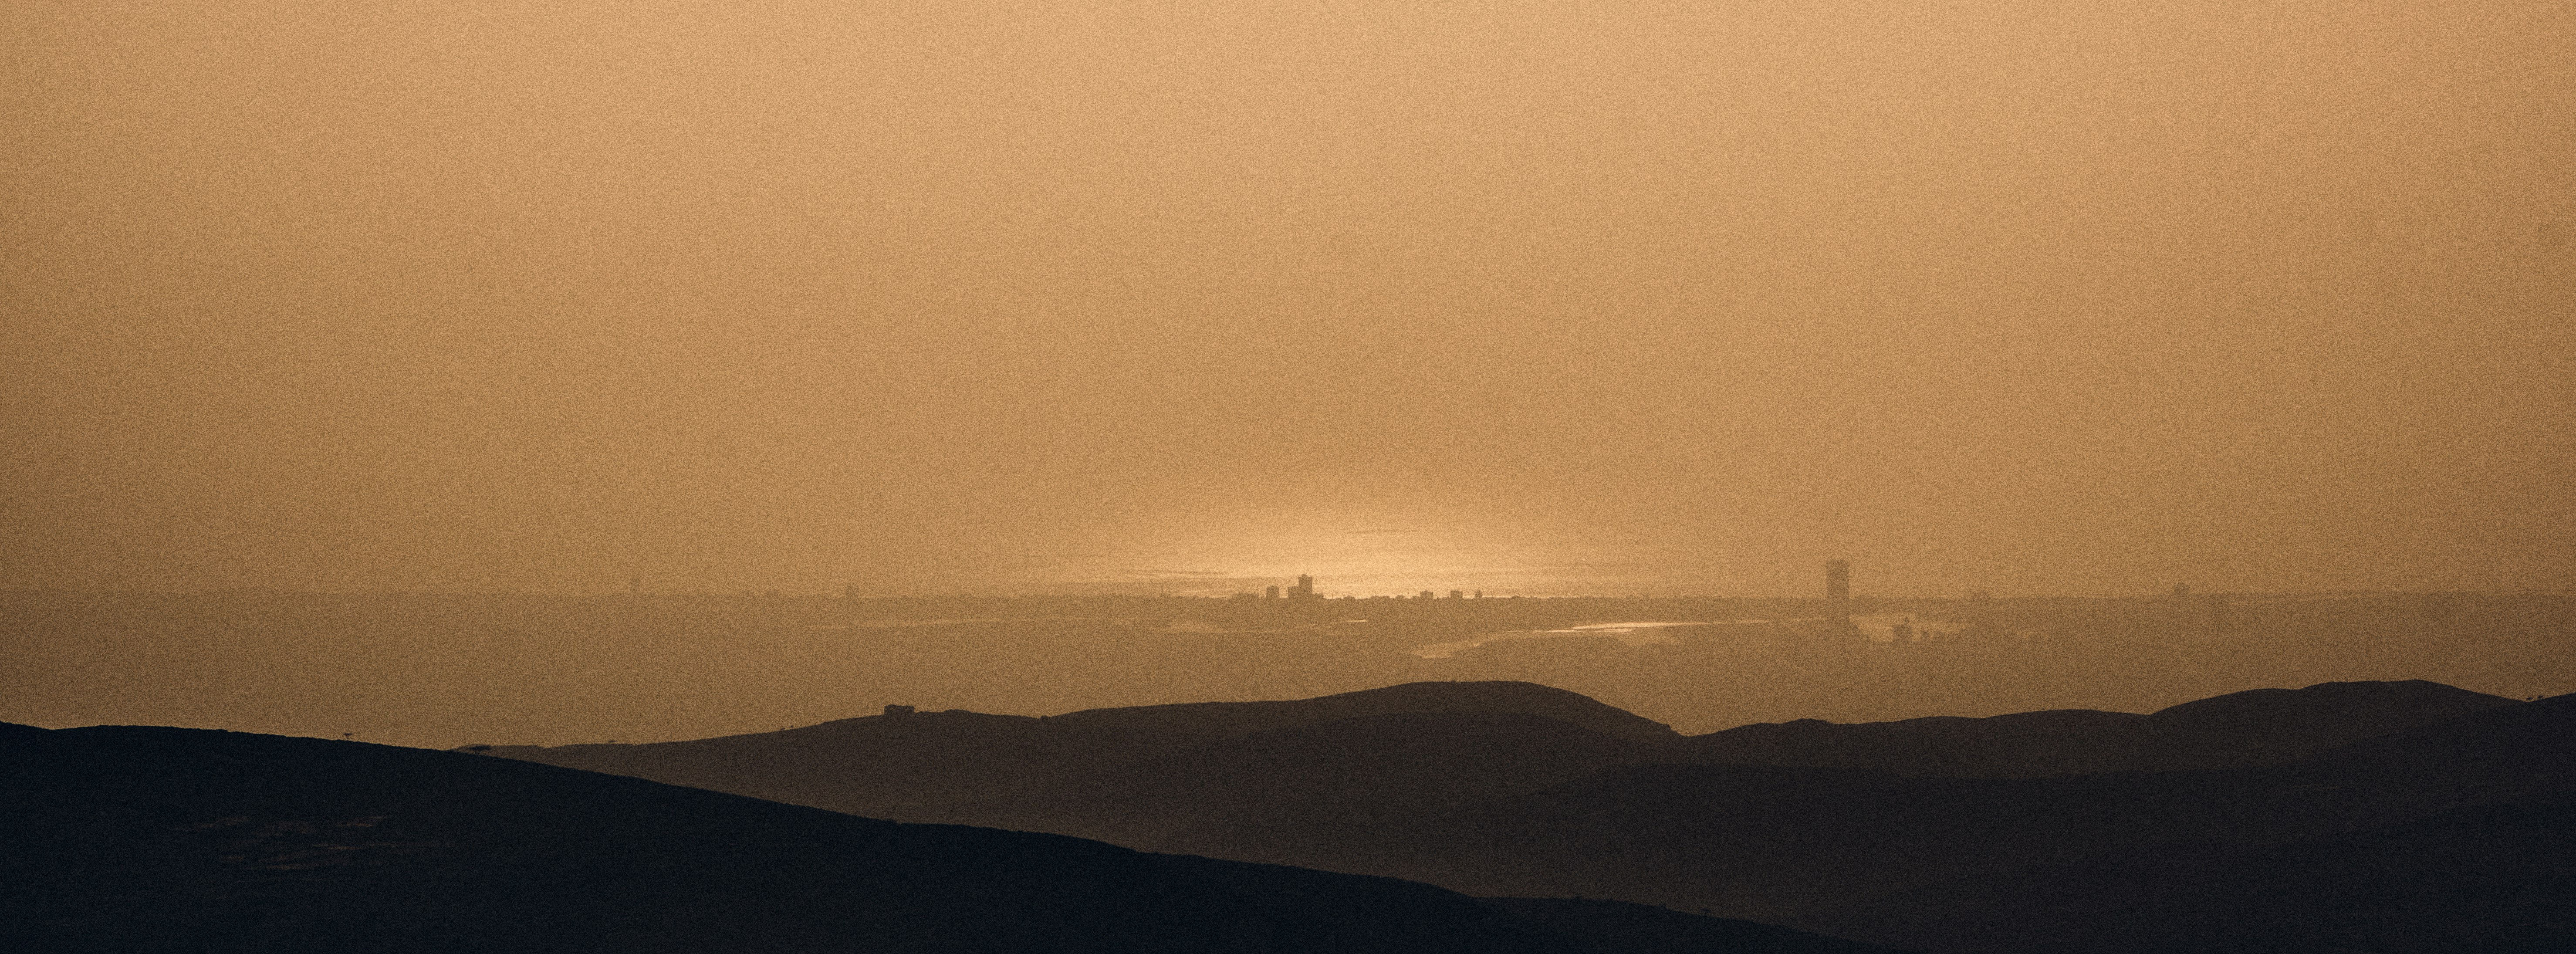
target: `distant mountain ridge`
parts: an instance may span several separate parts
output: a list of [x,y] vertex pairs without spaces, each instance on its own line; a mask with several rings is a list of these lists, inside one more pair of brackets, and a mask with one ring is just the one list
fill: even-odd
[[[789,730],[671,743],[491,748],[495,755],[732,792],[876,817],[1002,824],[1065,820],[1073,792],[1164,786],[1188,776],[1171,761],[1198,747],[1257,748],[1256,736],[1294,747],[1282,733],[1338,722],[1413,718],[1422,726],[1464,732],[1477,719],[1542,719],[1574,728],[1585,741],[1534,727],[1561,742],[1522,773],[1498,765],[1475,773],[1490,795],[1564,781],[1550,765],[1690,763],[1870,769],[1912,776],[2024,778],[2104,772],[2238,767],[2287,761],[2361,739],[2513,702],[2425,681],[2386,683],[2329,683],[2298,690],[2255,690],[2177,705],[2150,715],[2063,709],[1974,719],[1949,716],[1855,725],[1807,721],[1747,726],[1693,737],[1569,691],[1516,682],[1415,683],[1296,701],[1186,704],[1089,710],[1049,717],[1003,716],[957,711],[860,717]],[[1406,746],[1406,732],[1343,729],[1381,745],[1343,749],[1352,760],[1382,759],[1383,746]],[[1309,771],[1353,779],[1327,748],[1298,755]],[[1086,826],[1085,834],[1126,838],[1126,833]],[[1051,805],[1033,816],[1010,805]],[[1427,753],[1428,758],[1473,761],[1465,756]],[[1122,771],[1161,762],[1161,770]]]
[[1292,701],[1198,703],[1084,710],[1047,719],[1068,724],[1135,729],[1167,725],[1171,731],[1210,736],[1241,735],[1321,722],[1386,715],[1460,714],[1509,714],[1538,716],[1564,722],[1610,737],[1651,744],[1682,738],[1671,728],[1573,692],[1532,683],[1506,682],[1420,682]]
[[774,732],[667,743],[542,747],[496,746],[489,754],[705,788],[877,817],[962,822],[959,805],[995,805],[1015,799],[1061,800],[1062,793],[1120,784],[1104,772],[1170,757],[1195,746],[1349,720],[1487,716],[1542,719],[1576,728],[1624,757],[1681,740],[1670,728],[1565,690],[1525,683],[1417,683],[1296,701],[1186,704],[1090,710],[1049,717],[1006,716],[954,711],[867,716]]
[[1692,737],[1685,743],[1691,761],[1725,764],[1863,768],[1917,776],[2020,778],[2121,771],[2165,771],[2224,768],[2287,762],[2360,740],[2512,704],[2514,700],[2419,680],[2398,682],[2336,682],[2299,689],[2258,689],[2183,703],[2147,715],[2081,710],[2052,710],[1981,718],[1935,717],[1880,723],[1838,724],[1809,720],[1748,726]]

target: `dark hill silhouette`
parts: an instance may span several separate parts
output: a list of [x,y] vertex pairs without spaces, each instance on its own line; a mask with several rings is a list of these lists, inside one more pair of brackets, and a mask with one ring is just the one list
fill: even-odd
[[2143,715],[2085,710],[2055,710],[1980,718],[1929,717],[1882,723],[1837,724],[1814,719],[1751,725],[1690,738],[1683,745],[1689,761],[1716,764],[1871,769],[1905,775],[1971,777],[2029,777],[2120,770],[2134,763],[2125,744]]
[[2058,710],[1981,718],[1933,717],[1881,723],[1837,724],[1812,720],[1747,726],[1690,738],[1684,744],[1691,760],[1722,764],[1756,764],[1875,769],[1904,775],[2013,778],[2119,771],[2164,771],[2272,764],[2290,761],[2348,743],[2511,704],[2513,700],[2420,681],[2326,683],[2302,689],[2259,689],[2185,703],[2147,715],[2080,710]]
[[1544,789],[1617,765],[1653,757],[1659,750],[1544,717],[1518,714],[1440,713],[1372,716],[1260,732],[1209,742],[1124,766],[1105,767],[1040,796],[954,806],[950,817],[999,826],[1079,834],[1152,850],[1335,863],[1343,856],[1315,848],[1371,838],[1377,830],[1458,805]]
[[1677,954],[1700,951],[1724,951],[1730,954],[1865,954],[1888,949],[1857,942],[1844,941],[1759,923],[1695,916],[1658,907],[1606,900],[1536,898],[1496,898],[1485,903],[1520,918],[1549,925],[1564,943],[1587,954]]
[[[2276,846],[2350,838],[2480,806],[2532,804],[2576,793],[2570,701],[2520,704],[2428,683],[2363,683],[2237,694],[2143,715],[2073,712],[1853,726],[1810,725],[1817,747],[1783,746],[1775,725],[1771,761],[1850,764],[1734,764],[1705,760],[1706,737],[1675,742],[1615,737],[1531,712],[1366,715],[1245,733],[1110,730],[1112,710],[1043,735],[1024,727],[1060,720],[1005,720],[1035,769],[999,761],[939,766],[943,797],[914,800],[914,817],[1091,835],[1134,846],[1420,880],[1477,895],[1610,898],[1782,923],[1836,911],[1866,913],[1877,900],[2002,882],[2031,871],[2129,870],[2167,853],[2222,849],[2249,860]],[[834,783],[871,763],[839,749],[769,750],[766,767],[806,759],[804,781],[827,795],[902,782]],[[891,728],[899,719],[866,721],[915,765],[936,762],[937,749],[900,749],[948,730]],[[2437,892],[2458,872],[2430,864],[2389,876]],[[1994,914],[1996,949],[2015,949],[2011,916]],[[758,795],[769,777],[743,773],[721,780]],[[997,718],[949,713],[962,727]],[[1953,944],[1957,935],[1929,934],[1923,944]],[[998,759],[999,747],[955,750]],[[628,770],[670,772],[648,759]]]
[[[1979,888],[2149,867],[2176,881],[2155,891],[2112,883],[2089,901],[2108,907],[2190,895],[2183,881],[2226,874],[2280,893],[2296,879],[2267,873],[2276,845],[2391,843],[2372,833],[2498,806],[2561,805],[2576,792],[2576,696],[2494,709],[2346,746],[2288,765],[2161,773],[2117,773],[2036,779],[1910,778],[1863,770],[1701,765],[1633,766],[1381,833],[1375,862],[1345,869],[1402,874],[1474,893],[1608,896],[1695,908],[1838,933],[1874,924],[1862,938],[1926,950],[2090,950],[2012,936],[2014,890]],[[2473,855],[2426,856],[2419,865],[2401,851],[2382,851],[2368,877],[2388,891],[2448,892],[2473,888],[2482,876]],[[2531,880],[2520,901],[2385,926],[2391,938],[2438,933],[2431,925],[2455,920],[2510,934],[2512,913],[2545,899],[2564,908],[2576,902],[2563,869]],[[1907,934],[1890,927],[1921,919],[1944,899],[1962,896],[2004,909],[1975,922],[1983,932]],[[2234,875],[2194,864],[2155,865],[2173,851],[2247,859]],[[2335,882],[2320,881],[2304,895],[2285,898],[2283,911],[2330,908]],[[1934,898],[1867,921],[1873,897]],[[1846,919],[1806,920],[1832,908],[1857,913]]]
[[2308,786],[2337,789],[2380,788],[2420,803],[2461,805],[2551,797],[2576,788],[2576,694],[2486,709],[2454,720],[2423,725],[2344,745],[2281,768]]
[[2142,769],[2210,768],[2288,762],[2341,746],[2516,704],[2514,700],[2421,680],[2379,682],[2330,682],[2299,689],[2256,689],[2180,704],[2153,713],[2144,724],[2158,737],[2144,749],[2144,757],[2159,764],[2137,766]]
[[1669,727],[1570,691],[1524,682],[1421,682],[1295,701],[1203,703],[1087,710],[1049,718],[1053,722],[1092,727],[1163,731],[1170,734],[1215,738],[1372,716],[1444,714],[1527,715],[1553,719],[1609,737],[1647,744],[1671,742],[1681,737]]
[[[1356,719],[1414,716],[1528,716],[1574,727],[1602,743],[1604,757],[1629,758],[1651,746],[1681,740],[1669,728],[1570,692],[1524,682],[1417,683],[1298,701],[1188,704],[1093,710],[1042,718],[952,711],[852,718],[791,730],[674,743],[492,748],[490,754],[900,820],[963,820],[1002,825],[1010,815],[977,814],[1018,802],[1063,804],[1067,795],[1120,787],[1132,767],[1221,740]],[[1352,777],[1311,759],[1307,764],[1336,778]]]
[[547,748],[498,746],[490,754],[579,769],[632,776],[877,817],[917,820],[928,810],[958,801],[1027,795],[1104,761],[1122,763],[1144,758],[1170,744],[1160,737],[1055,731],[1036,718],[953,711],[855,718],[776,732],[644,745],[579,745]]
[[[1472,733],[1433,747],[1469,789],[1496,797],[1566,780],[1555,766],[1672,762],[1873,769],[1902,775],[2017,778],[2113,771],[2212,768],[2281,762],[2369,736],[2511,703],[2507,700],[2426,682],[2325,684],[2301,690],[2257,690],[2177,706],[2152,715],[2065,710],[1971,719],[1946,717],[1851,725],[1807,721],[1751,726],[1685,739],[1663,726],[1570,692],[1524,683],[1418,683],[1298,701],[1192,704],[1093,710],[1040,718],[955,711],[855,718],[777,732],[658,744],[493,748],[493,754],[880,817],[1012,826],[1114,839],[1129,845],[1218,850],[1219,841],[1171,838],[1195,825],[1241,823],[1234,783],[1192,774],[1226,761],[1214,750],[1257,735],[1291,732],[1265,744],[1290,748],[1264,757],[1355,794],[1382,788],[1380,767],[1412,746],[1403,732],[1359,729],[1366,720],[1440,716],[1420,725]],[[1293,729],[1351,721],[1343,742],[1295,750]],[[1460,720],[1476,716],[1511,717],[1538,733],[1524,743]],[[1525,771],[1468,749],[1534,747]],[[1543,723],[1571,727],[1579,736],[1538,728]]]
[[2175,954],[2212,951],[2455,951],[2482,954],[2551,954],[2576,949],[2576,927],[2566,916],[2576,895],[2576,800],[2561,799],[2533,804],[2479,805],[2391,826],[2265,845],[2188,844],[1935,886],[1800,920],[1806,927],[1932,951],[2041,952],[2082,951],[2103,954]]
[[509,760],[342,742],[166,728],[103,727],[0,734],[0,916],[14,943],[45,951],[1592,951],[1561,940],[1543,911],[1528,918],[1429,886],[1384,879],[1132,851],[1067,837],[948,826],[908,825]]

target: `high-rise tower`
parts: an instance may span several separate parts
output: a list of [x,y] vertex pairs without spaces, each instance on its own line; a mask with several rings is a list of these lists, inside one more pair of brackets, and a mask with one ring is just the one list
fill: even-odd
[[1850,594],[1850,566],[1848,560],[1833,559],[1826,561],[1826,600],[1838,603],[1848,601]]

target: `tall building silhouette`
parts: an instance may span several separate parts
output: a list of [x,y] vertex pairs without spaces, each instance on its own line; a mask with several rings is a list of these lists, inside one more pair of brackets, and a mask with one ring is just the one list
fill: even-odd
[[1850,594],[1850,566],[1848,560],[1834,559],[1826,561],[1826,598],[1830,601],[1838,603],[1848,601]]
[[1302,574],[1298,577],[1296,587],[1291,591],[1291,596],[1297,598],[1314,598],[1314,577]]

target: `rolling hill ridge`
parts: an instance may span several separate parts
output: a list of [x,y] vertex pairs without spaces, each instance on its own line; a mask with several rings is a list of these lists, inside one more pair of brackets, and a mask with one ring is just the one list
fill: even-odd
[[[2478,811],[2503,812],[2544,842],[2576,780],[2569,758],[2576,698],[2520,703],[2424,682],[2346,683],[2232,694],[2147,714],[2060,712],[1840,726],[1790,723],[1679,738],[1576,706],[1586,725],[1508,705],[1524,699],[1567,710],[1555,689],[1462,683],[1474,705],[1439,706],[1443,683],[1396,687],[1401,706],[1267,704],[1259,723],[1198,716],[1225,710],[1170,707],[1142,718],[1107,709],[1058,729],[1045,721],[946,713],[849,720],[890,763],[852,749],[788,745],[786,732],[686,744],[495,751],[680,780],[678,766],[747,793],[786,797],[789,778],[817,805],[900,817],[1076,834],[1144,849],[1406,878],[1478,895],[1610,898],[1798,926],[1920,950],[2052,951],[2049,931],[2029,908],[1980,887],[2047,875],[2056,886],[2088,883],[2069,872],[2143,872],[2083,902],[2142,916],[2154,899],[2192,896],[2171,883],[2195,869],[2157,858],[2230,858],[2231,878],[2254,885],[2335,847],[2403,842],[2408,826],[2469,825]],[[2499,901],[2382,925],[2389,937],[2514,936],[2517,907]],[[946,782],[905,793],[898,773],[851,785],[862,766],[929,762],[952,732],[989,747],[953,750]],[[2274,941],[2326,923],[2324,902],[2284,888]],[[2479,877],[2430,857],[2390,881],[2428,889]],[[2217,936],[2166,930],[2169,946],[2136,949],[2186,951]],[[1956,897],[1962,915],[1934,919],[1919,899]]]

